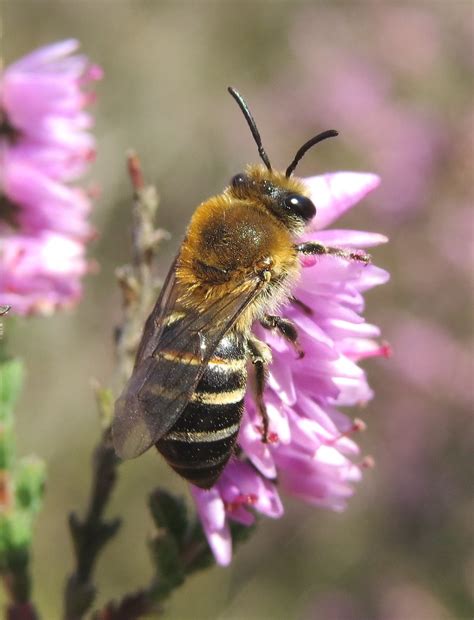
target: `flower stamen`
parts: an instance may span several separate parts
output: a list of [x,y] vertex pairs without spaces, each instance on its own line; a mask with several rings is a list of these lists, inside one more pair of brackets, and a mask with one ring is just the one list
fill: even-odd
[[[271,444],[275,444],[279,442],[279,436],[276,432],[272,431],[268,431],[267,434],[267,438],[266,436],[267,441],[265,443]],[[255,427],[259,434],[264,435],[264,429],[262,425],[256,425]]]
[[349,437],[352,434],[365,431],[367,427],[366,423],[362,420],[358,418],[355,418],[352,424],[347,431],[341,433],[337,436],[325,442],[326,445],[332,445],[336,443],[345,437]]
[[375,462],[374,458],[370,455],[368,455],[363,458],[359,464],[359,468],[360,467],[364,469],[373,469],[375,466]]
[[380,355],[386,358],[387,359],[393,356],[393,350],[391,346],[387,341],[383,341],[379,350],[380,351]]
[[227,512],[234,512],[243,505],[251,506],[255,505],[258,499],[257,495],[253,494],[240,494],[231,502],[224,502],[224,507]]
[[366,359],[374,357],[383,357],[387,359],[391,357],[393,353],[391,345],[386,341],[382,341],[379,347],[374,348],[374,349],[363,352],[357,354],[357,360],[359,361],[363,359]]

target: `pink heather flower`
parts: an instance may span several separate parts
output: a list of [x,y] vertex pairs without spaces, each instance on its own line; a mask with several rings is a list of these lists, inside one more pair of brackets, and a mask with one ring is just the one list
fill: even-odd
[[38,49],[7,67],[0,75],[0,261],[0,303],[12,305],[12,312],[20,314],[50,310],[76,302],[80,295],[80,278],[87,270],[83,245],[94,233],[87,219],[91,206],[90,199],[84,191],[68,184],[85,171],[95,153],[95,140],[88,131],[93,121],[85,111],[86,105],[94,99],[87,89],[92,81],[101,78],[101,69],[91,64],[85,56],[74,54],[80,45],[74,40],[67,40]]
[[38,313],[47,314],[65,305],[72,305],[80,298],[80,279],[87,270],[87,264],[84,258],[84,246],[76,240],[50,232],[45,232],[35,237],[31,237],[11,235],[0,240],[0,299],[2,305],[9,305],[14,312],[21,315]]
[[234,459],[227,466],[218,482],[211,490],[205,491],[191,485],[191,490],[211,549],[218,563],[222,565],[228,565],[231,560],[232,549],[231,544],[231,536],[227,519],[228,515],[235,521],[248,526],[254,523],[256,517],[247,509],[251,507],[268,517],[277,518],[283,514],[283,507],[275,486],[271,481],[260,475],[247,463]]
[[95,144],[93,136],[86,131],[92,124],[92,119],[83,109],[92,99],[92,94],[84,91],[90,82],[102,76],[101,68],[91,65],[86,57],[78,54],[73,55],[80,45],[77,41],[71,39],[43,47],[7,67],[0,80],[0,106],[3,116],[4,132],[9,129],[13,147],[22,157],[31,162],[49,176],[63,180],[69,180],[83,173],[94,152]]
[[[261,440],[261,421],[252,395],[248,394],[239,439],[242,456],[231,460],[217,484],[209,492],[192,486],[192,493],[210,546],[218,563],[225,566],[231,562],[232,546],[228,518],[249,526],[254,520],[253,511],[275,518],[283,514],[278,489],[314,505],[343,510],[356,482],[361,479],[361,465],[352,460],[359,454],[358,445],[348,436],[366,426],[359,420],[351,420],[339,411],[341,407],[362,405],[373,397],[365,373],[357,363],[368,357],[388,355],[387,346],[378,342],[379,328],[365,322],[361,315],[364,309],[363,292],[388,280],[388,273],[372,265],[327,256],[304,258],[301,278],[292,293],[304,305],[288,304],[281,312],[297,326],[304,358],[298,359],[293,347],[280,337],[258,326],[253,330],[274,351],[265,398],[270,421],[270,443],[264,445]],[[385,242],[386,238],[380,234],[347,230],[319,230],[331,223],[378,185],[379,178],[371,174],[340,172],[305,179],[318,212],[304,239],[349,248],[368,248]]]
[[25,233],[34,235],[37,231],[50,230],[65,234],[75,238],[84,240],[91,236],[92,230],[87,220],[91,205],[90,201],[84,191],[78,188],[68,186],[46,175],[26,158],[18,156],[18,152],[10,152],[9,156],[4,159],[0,171],[3,180],[2,190],[11,204],[8,214],[4,209],[4,217],[3,222],[0,209],[0,233],[17,228]]
[[[364,51],[356,46],[350,36],[338,38],[316,36],[319,31],[331,30],[334,26],[334,11],[307,3],[304,8],[296,14],[288,35],[289,44],[299,63],[298,87],[299,99],[290,106],[279,106],[280,123],[287,121],[296,104],[300,123],[311,124],[316,115],[322,125],[344,127],[344,139],[349,150],[358,145],[357,159],[370,165],[375,162],[384,179],[384,185],[377,194],[377,201],[385,206],[376,214],[380,217],[410,215],[426,203],[426,196],[430,194],[430,181],[445,157],[445,150],[448,143],[448,124],[428,105],[421,105],[415,97],[396,96],[402,83],[416,82],[420,91],[429,79],[430,72],[446,58],[439,30],[440,19],[415,6],[394,6],[401,3],[394,3],[381,12],[371,14],[371,27],[374,34]],[[272,99],[282,100],[289,91],[288,79],[286,75],[280,92],[270,91]],[[402,48],[410,51],[402,55],[393,51]],[[406,25],[402,31],[396,26],[403,21]],[[315,92],[314,84],[325,85]],[[351,36],[358,38],[356,26]],[[416,37],[417,46],[408,44]],[[398,191],[403,178],[403,192]],[[301,83],[307,84],[306,89],[300,87]]]

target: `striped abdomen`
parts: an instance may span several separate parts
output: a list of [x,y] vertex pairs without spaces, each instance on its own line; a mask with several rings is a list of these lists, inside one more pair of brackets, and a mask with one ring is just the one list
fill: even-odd
[[[230,333],[221,340],[209,362],[189,402],[172,428],[156,443],[156,447],[176,472],[190,482],[202,488],[209,488],[215,484],[232,453],[239,430],[247,379],[245,338],[239,334]],[[172,363],[170,350],[167,356],[171,363],[180,364],[179,359]]]

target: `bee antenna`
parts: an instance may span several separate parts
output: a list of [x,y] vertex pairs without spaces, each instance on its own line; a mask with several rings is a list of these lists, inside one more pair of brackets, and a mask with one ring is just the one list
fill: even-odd
[[239,106],[248,124],[254,139],[257,145],[259,154],[262,160],[269,171],[273,171],[269,159],[263,146],[261,138],[254,119],[245,101],[238,91],[232,87],[228,87],[228,91],[235,100]]
[[308,150],[316,144],[328,138],[335,137],[339,135],[336,130],[331,129],[323,132],[317,135],[304,144],[297,152],[293,160],[287,169],[285,174],[287,178],[291,176],[299,162]]

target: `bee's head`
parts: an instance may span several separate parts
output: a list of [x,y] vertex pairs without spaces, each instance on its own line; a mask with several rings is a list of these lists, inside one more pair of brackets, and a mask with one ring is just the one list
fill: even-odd
[[258,148],[258,152],[265,166],[249,166],[244,173],[237,174],[232,179],[228,191],[236,198],[257,200],[261,202],[293,231],[298,233],[315,216],[316,210],[303,183],[292,176],[297,164],[308,150],[317,143],[330,137],[338,136],[338,132],[334,130],[329,130],[316,135],[302,146],[297,152],[293,160],[286,170],[285,174],[273,171],[268,157],[263,146],[256,124],[244,99],[234,88],[229,86],[228,90],[238,104],[248,124]]
[[301,181],[295,178],[290,178],[281,173],[269,170],[260,165],[246,167],[245,172],[235,175],[231,180],[228,191],[235,199],[255,201],[262,204],[291,230],[296,233],[301,232],[305,226],[316,214],[316,209],[308,194],[308,190]]

